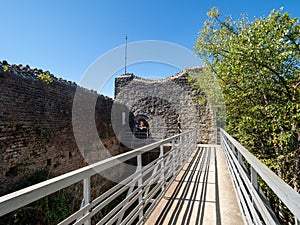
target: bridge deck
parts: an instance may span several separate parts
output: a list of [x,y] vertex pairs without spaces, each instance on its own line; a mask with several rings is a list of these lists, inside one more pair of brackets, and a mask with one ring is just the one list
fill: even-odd
[[215,145],[198,145],[197,149],[171,185],[162,199],[149,217],[145,224],[149,225],[156,224],[215,224],[219,225],[223,224],[234,225],[244,224],[240,212],[223,152],[221,146]]

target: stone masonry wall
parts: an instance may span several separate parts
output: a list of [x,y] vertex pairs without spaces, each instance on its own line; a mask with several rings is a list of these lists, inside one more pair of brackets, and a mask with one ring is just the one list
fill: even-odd
[[[121,153],[123,151],[120,147],[119,142],[115,136],[111,124],[111,119],[110,110],[113,104],[113,100],[80,87],[74,83],[62,80],[55,77],[48,72],[37,69],[33,69],[28,66],[16,65],[10,65],[4,61],[0,63],[0,190],[0,194],[5,193],[6,189],[26,175],[42,169],[48,169],[57,175],[71,171],[103,158]],[[72,109],[74,94],[77,89],[88,103],[90,99],[96,99],[94,108],[95,120],[98,136],[106,148],[93,143],[93,140],[89,138],[89,127],[87,126],[81,128],[84,139],[89,140],[85,143],[83,139],[84,151],[79,152],[78,145],[74,137],[72,121]],[[51,83],[46,83],[36,76],[43,73],[49,75],[52,81]],[[108,149],[110,154],[103,154]]]
[[176,130],[177,126],[177,119],[179,115],[182,121],[181,123],[183,131],[193,128],[197,128],[198,132],[198,143],[216,143],[216,129],[214,116],[208,101],[206,101],[200,104],[197,103],[197,96],[201,95],[205,96],[205,92],[199,92],[198,87],[194,87],[188,82],[189,73],[202,73],[202,67],[197,67],[195,68],[186,69],[179,73],[169,78],[158,80],[151,80],[143,79],[132,74],[127,74],[120,76],[115,79],[115,100],[126,105],[131,112],[136,116],[138,114],[144,114],[149,117],[150,131],[156,132],[156,128],[160,128],[160,131],[168,132]]

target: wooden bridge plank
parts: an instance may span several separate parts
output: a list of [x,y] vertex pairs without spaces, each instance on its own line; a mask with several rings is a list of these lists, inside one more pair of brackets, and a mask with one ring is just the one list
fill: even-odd
[[164,196],[147,220],[145,224],[149,225],[156,224],[192,224],[241,225],[243,222],[229,173],[221,146],[215,145],[200,145],[193,154],[186,165],[185,165],[169,188]]

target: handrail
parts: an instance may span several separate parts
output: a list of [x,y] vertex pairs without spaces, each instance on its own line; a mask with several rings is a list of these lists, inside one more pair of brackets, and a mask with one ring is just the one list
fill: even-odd
[[[300,219],[300,195],[265,165],[255,157],[244,147],[227,133],[227,132],[220,128],[221,138],[222,145],[225,151],[226,158],[229,169],[232,175],[233,182],[235,185],[236,191],[240,201],[240,206],[250,224],[261,224],[260,218],[262,218],[266,224],[279,224],[279,223],[273,212],[266,202],[263,196],[262,190],[258,183],[257,178],[258,174],[264,182],[271,188],[274,193],[286,206],[295,217],[295,224],[297,224]],[[246,167],[243,161],[243,157],[250,167],[250,173],[246,171]]]
[[[179,134],[178,128],[162,127],[150,127],[143,135],[143,132],[140,133],[133,130],[128,129],[124,130],[119,133],[118,138],[122,144],[132,149],[147,145],[164,139],[168,138],[177,134]],[[188,131],[195,129],[191,127],[185,127],[184,130],[185,132]]]
[[[137,158],[137,171],[132,175],[108,191],[109,194],[105,193],[93,200],[86,201],[82,208],[65,220],[60,224],[67,224],[72,221],[77,220],[76,224],[82,222],[90,224],[91,215],[96,213],[96,209],[103,207],[102,202],[111,202],[105,198],[113,194],[115,190],[123,188],[128,184],[128,189],[133,189],[127,193],[133,194],[133,192],[138,193],[139,205],[144,201],[150,202],[146,195],[154,196],[156,193],[161,192],[168,185],[170,180],[174,179],[174,175],[178,172],[196,148],[196,142],[197,140],[196,129],[184,132],[165,139],[136,149],[104,160],[48,180],[1,197],[0,198],[0,216],[4,215],[26,205],[76,183],[83,180],[85,191],[90,191],[90,177],[98,173],[105,171],[130,159]],[[155,161],[145,166],[142,166],[141,155],[157,148],[160,148],[160,155]],[[137,209],[139,220],[145,219],[146,214],[142,215],[145,209]],[[171,143],[171,149],[166,153],[163,146]],[[143,179],[143,177],[152,171],[152,176],[148,179]],[[135,187],[136,182],[140,189],[139,191],[133,190]],[[152,199],[151,202],[155,203],[156,199]],[[150,206],[149,210],[153,209]],[[155,187],[152,185],[156,183]]]

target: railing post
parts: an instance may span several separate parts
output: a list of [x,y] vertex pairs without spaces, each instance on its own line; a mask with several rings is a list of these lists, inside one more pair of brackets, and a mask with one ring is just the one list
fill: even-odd
[[188,137],[188,141],[186,142],[188,142],[187,155],[187,160],[190,158],[192,151],[193,146],[194,148],[194,136],[191,132]]
[[220,129],[218,126],[216,129],[216,144],[219,145],[221,144],[220,139],[221,141],[220,136]]
[[183,155],[184,157],[183,143],[184,139],[183,141],[183,137],[181,134],[179,142],[179,148],[180,152],[179,150],[179,155],[180,159],[179,157],[180,167],[182,167],[183,162],[184,158]]
[[175,145],[175,141],[173,138],[172,142],[172,146],[171,149],[173,149],[172,154],[171,152],[172,156],[172,168],[173,172],[172,170],[173,176],[175,176],[176,172],[175,173],[176,163],[176,151],[178,151],[178,149],[175,149],[174,151]]
[[192,135],[190,134],[189,133],[186,137],[186,146],[184,151],[185,153],[185,161],[183,162],[186,162],[189,158],[190,155],[188,149],[189,151],[190,146],[192,143]]
[[[83,180],[83,191],[84,205],[86,205],[90,203],[91,199],[90,200],[91,196],[90,187],[91,186],[90,177],[88,177]],[[89,219],[83,224],[86,225],[91,225],[91,220]],[[85,215],[89,213],[89,211],[87,211],[86,210]]]
[[[142,158],[141,154],[138,154],[137,157],[137,171],[141,171],[142,169]],[[139,205],[143,200],[143,191],[141,190],[139,194]],[[141,176],[138,180],[138,188],[142,187],[143,183],[142,185],[142,178]],[[141,210],[139,214],[139,221],[142,220],[143,214],[143,210]]]
[[238,157],[238,158],[240,162],[240,157],[239,159],[240,155],[239,151],[238,150],[238,154],[235,148],[234,144],[227,139],[227,143],[230,143],[231,150],[234,154],[234,155]]
[[165,188],[165,175],[164,160],[165,160],[164,157],[164,149],[163,145],[160,145],[160,153],[159,157],[161,157],[161,175],[160,180],[162,180],[164,184],[163,185],[162,189],[164,190]]
[[258,186],[257,173],[251,165],[250,169],[251,177],[251,182],[253,186],[255,189],[256,190],[258,190]]
[[238,157],[238,162],[241,164],[239,165],[243,165],[243,161],[242,154],[238,151],[237,155]]
[[[250,167],[250,173],[251,183],[255,190],[258,191],[258,186],[257,173],[251,165]],[[251,192],[251,199],[254,205],[255,205],[254,202],[254,193]]]

